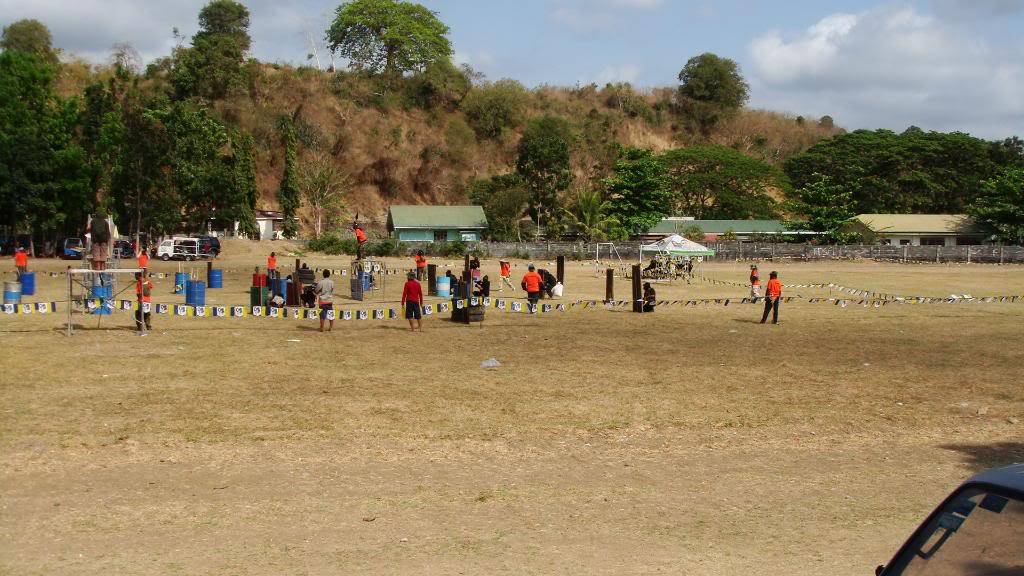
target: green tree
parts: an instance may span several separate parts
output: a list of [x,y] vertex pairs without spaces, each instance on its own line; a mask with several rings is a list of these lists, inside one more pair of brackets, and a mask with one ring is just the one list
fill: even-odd
[[686,226],[682,231],[682,236],[685,238],[694,242],[703,243],[706,239],[706,235],[703,229],[698,225],[692,224]]
[[556,224],[561,216],[559,195],[569,187],[573,180],[570,168],[570,153],[572,138],[571,128],[564,118],[547,115],[531,122],[527,127],[519,143],[516,170],[525,183],[531,194],[530,208],[531,216],[538,222],[538,226]]
[[197,96],[213,100],[222,99],[232,93],[244,91],[247,85],[248,74],[244,65],[251,46],[251,39],[248,32],[250,21],[249,11],[245,6],[233,0],[212,0],[199,12],[199,30],[193,38],[191,48],[178,50],[170,77],[178,97]]
[[301,203],[297,171],[297,163],[298,143],[295,127],[295,120],[294,116],[290,118],[282,118],[279,124],[279,128],[282,133],[285,155],[285,162],[284,171],[277,196],[284,220],[283,233],[286,238],[293,238],[298,234],[297,212],[300,207]]
[[326,34],[329,48],[337,55],[348,60],[352,68],[377,74],[382,73],[391,77],[396,77],[408,72],[426,70],[434,63],[449,60],[453,50],[448,39],[449,28],[438,19],[436,14],[419,4],[397,0],[353,0],[338,6],[336,16]]
[[344,208],[344,198],[351,186],[351,181],[338,167],[331,157],[323,154],[317,154],[301,165],[298,183],[303,196],[313,213],[315,234],[318,238],[322,234],[325,220],[329,227],[332,222]]
[[802,154],[785,162],[784,169],[795,187],[800,188],[816,181],[821,174],[827,175],[838,185],[854,191],[853,210],[858,213],[962,213],[981,189],[981,183],[996,176],[1000,169],[1015,163],[1012,143],[1006,147],[959,133],[926,132],[912,127],[900,135],[888,130],[858,130],[821,141]]
[[489,234],[492,239],[500,241],[522,241],[524,233],[522,219],[529,205],[530,194],[521,177],[513,173],[484,179],[472,180],[468,186],[468,197],[473,204],[483,206],[488,222]]
[[77,232],[84,223],[84,215],[92,206],[88,162],[84,151],[74,140],[78,109],[76,100],[61,100],[54,92],[55,68],[33,54],[15,50],[5,50],[0,56],[0,225],[24,232],[38,232],[51,234]]
[[611,202],[604,199],[599,191],[593,190],[580,190],[576,195],[573,202],[565,212],[571,228],[585,241],[606,240],[619,225],[618,219],[611,215],[612,207]]
[[851,235],[842,231],[843,226],[856,215],[852,207],[853,203],[854,191],[835,183],[829,176],[819,175],[816,180],[798,189],[792,194],[793,198],[788,207],[789,212],[803,216],[803,220],[792,222],[788,225],[794,229],[803,229],[823,233],[826,240],[833,243],[845,243],[852,240]]
[[12,23],[3,28],[2,37],[0,37],[0,48],[6,51],[15,51],[36,56],[40,61],[54,66],[59,63],[57,51],[52,47],[52,38],[49,29],[39,21],[34,19],[23,19]]
[[665,169],[666,185],[672,196],[674,212],[701,219],[731,219],[772,218],[777,215],[777,204],[770,194],[771,190],[785,193],[789,188],[785,175],[778,169],[727,147],[716,145],[703,145],[666,152],[661,159]]
[[498,138],[506,131],[519,127],[524,120],[529,93],[519,82],[507,78],[493,83],[474,88],[466,95],[461,104],[461,108],[465,114],[470,125],[481,138]]
[[641,149],[627,149],[615,165],[613,175],[603,181],[610,195],[611,213],[621,224],[628,234],[646,233],[671,211],[671,196],[667,188],[664,176],[665,170],[659,158],[652,151]]
[[430,64],[425,71],[411,80],[412,97],[420,107],[427,109],[444,108],[450,110],[455,110],[472,87],[472,81],[465,71],[455,67],[447,58]]
[[678,78],[681,83],[678,89],[677,97],[680,105],[702,134],[707,137],[720,120],[736,112],[749,100],[749,86],[742,76],[737,63],[731,59],[723,58],[711,53],[704,53],[689,60],[679,74]]
[[1024,244],[1024,168],[1015,167],[1006,169],[996,177],[986,181],[982,185],[981,192],[969,207],[968,212],[982,228],[996,237],[999,241],[1020,245]]

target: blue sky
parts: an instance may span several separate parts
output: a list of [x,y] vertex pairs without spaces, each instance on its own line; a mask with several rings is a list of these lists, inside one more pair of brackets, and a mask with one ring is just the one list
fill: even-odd
[[[991,139],[1024,132],[1024,0],[922,0],[898,2],[851,0],[828,2],[805,0],[523,0],[508,2],[477,0],[424,0],[449,26],[457,60],[469,63],[492,79],[511,77],[530,85],[628,81],[642,87],[672,85],[686,59],[707,50],[737,60],[751,85],[751,106],[813,116],[830,114],[844,127],[905,129],[909,124],[937,130],[961,130]],[[202,0],[159,1],[155,0],[0,0],[0,23],[36,16],[52,28],[56,45],[91,60],[103,61],[114,42],[131,42],[147,60],[170,51],[172,27],[192,34]],[[337,3],[311,0],[250,0],[254,54],[262,60],[304,62],[310,38],[319,42]]]

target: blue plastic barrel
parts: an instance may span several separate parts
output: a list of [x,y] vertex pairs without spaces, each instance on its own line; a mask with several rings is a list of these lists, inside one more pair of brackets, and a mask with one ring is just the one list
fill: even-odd
[[109,315],[112,313],[112,306],[103,305],[110,300],[112,296],[112,285],[100,285],[98,284],[91,287],[91,297],[94,299],[99,299],[103,301],[93,310],[92,314]]
[[274,290],[273,291],[275,295],[279,295],[286,296],[289,280],[286,278],[279,278],[274,280],[273,285]]
[[34,272],[25,272],[20,274],[19,281],[21,284],[21,293],[25,296],[31,296],[35,294],[36,290],[36,276]]
[[175,274],[175,294],[184,294],[186,291],[186,286],[188,283],[190,277],[188,273],[179,272]]
[[18,282],[8,282],[4,282],[3,301],[4,304],[19,304],[21,299],[22,291],[22,285]]
[[223,288],[223,271],[219,269],[211,269],[209,273],[209,289],[219,289]]
[[451,296],[451,279],[447,276],[441,276],[436,279],[437,296],[446,298]]
[[371,289],[372,281],[372,274],[368,272],[359,272],[358,276],[362,286],[363,291],[368,291]]
[[186,291],[186,304],[197,306],[205,306],[206,283],[202,281],[196,281],[194,280],[188,283]]

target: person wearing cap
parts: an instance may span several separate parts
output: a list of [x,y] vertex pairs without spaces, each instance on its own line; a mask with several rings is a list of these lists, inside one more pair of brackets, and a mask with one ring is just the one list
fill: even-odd
[[14,258],[18,278],[20,279],[22,275],[28,272],[28,255],[24,247],[18,247],[15,253]]
[[407,276],[407,281],[403,288],[401,304],[405,311],[405,318],[409,321],[410,331],[422,330],[422,311],[424,303],[424,299],[421,286],[415,277],[415,273],[409,272]]
[[521,283],[522,288],[527,292],[527,297],[531,311],[534,312],[539,301],[544,284],[542,277],[537,272],[534,264],[530,263],[528,267],[528,271],[524,276]]
[[772,324],[778,324],[779,303],[782,295],[782,285],[778,278],[778,274],[775,270],[770,273],[770,278],[766,288],[765,306],[761,324],[765,324],[769,314],[771,312],[773,316]]
[[750,298],[756,299],[760,297],[760,288],[761,284],[757,265],[751,265],[750,275],[749,279],[750,283]]

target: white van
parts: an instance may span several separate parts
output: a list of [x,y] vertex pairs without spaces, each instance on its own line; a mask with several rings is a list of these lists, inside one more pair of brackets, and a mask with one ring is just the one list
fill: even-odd
[[195,238],[173,238],[164,240],[157,247],[156,257],[164,261],[172,260],[182,260],[191,261],[208,256],[201,253],[199,239]]

